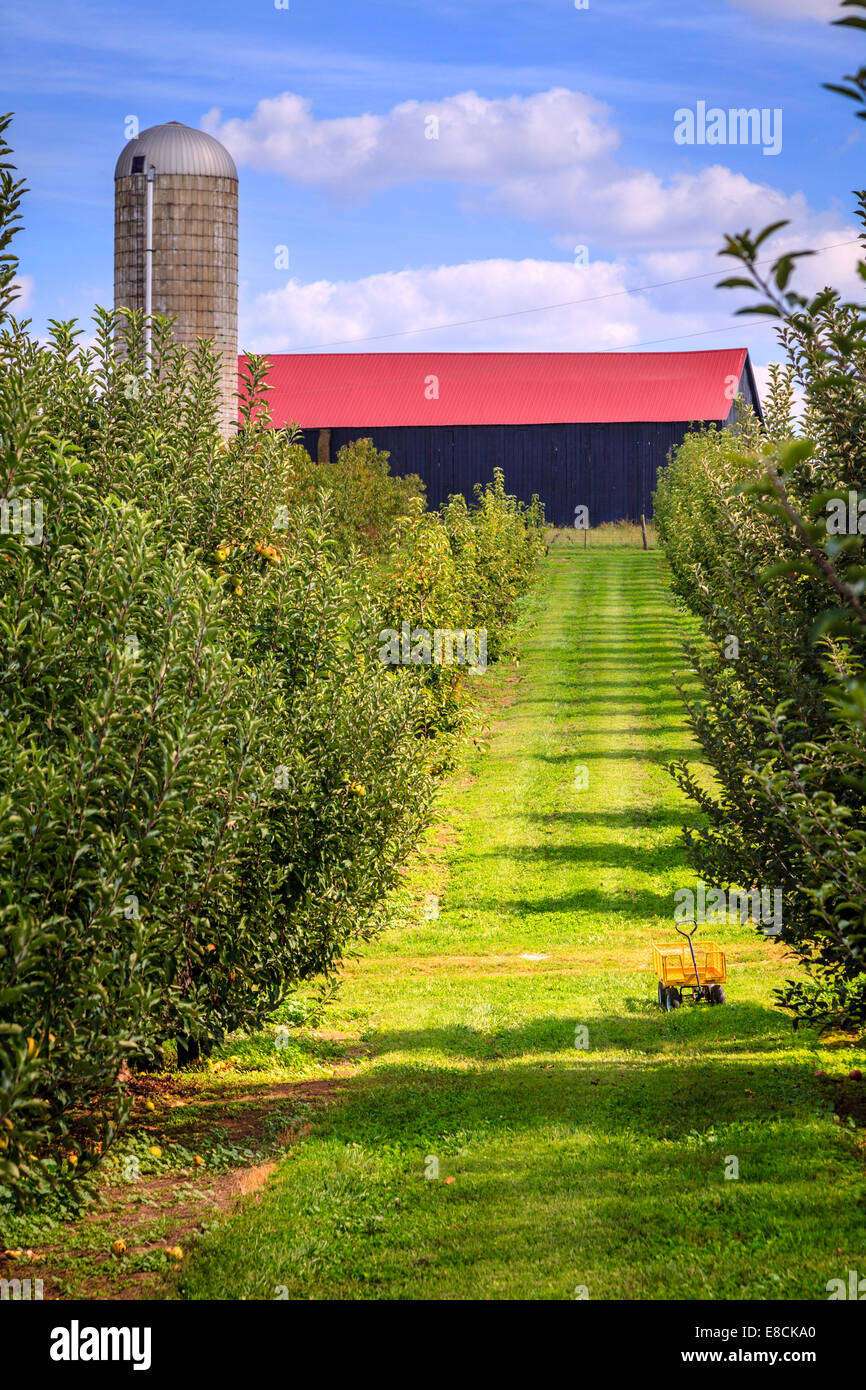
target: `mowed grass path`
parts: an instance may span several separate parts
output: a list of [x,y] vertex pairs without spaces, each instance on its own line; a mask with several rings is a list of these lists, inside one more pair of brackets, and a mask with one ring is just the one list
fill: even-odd
[[[278,1288],[297,1298],[510,1299],[633,1299],[826,1298],[826,1280],[865,1266],[863,1158],[857,1134],[836,1123],[815,1068],[845,1073],[863,1057],[819,1046],[771,1007],[772,987],[789,972],[778,949],[749,927],[713,927],[729,951],[728,1007],[660,1013],[649,963],[651,940],[671,934],[674,889],[692,884],[678,835],[690,812],[663,764],[692,748],[670,672],[681,665],[679,628],[658,552],[562,550],[552,550],[520,665],[486,674],[493,718],[489,746],[463,783],[450,790],[431,875],[445,873],[439,916],[389,932],[348,968],[340,1003],[342,1028],[370,1049],[258,1198],[205,1240],[182,1277],[181,1297],[274,1298]],[[579,1027],[588,1029],[588,1049],[574,1046]]]

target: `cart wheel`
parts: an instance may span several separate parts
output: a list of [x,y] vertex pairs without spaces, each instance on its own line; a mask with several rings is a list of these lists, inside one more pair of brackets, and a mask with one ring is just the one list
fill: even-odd
[[682,994],[673,986],[666,991],[666,998],[664,1008],[668,1011],[679,1009],[682,1003]]
[[724,986],[717,984],[711,986],[709,992],[709,1002],[713,1005],[723,1005],[726,1001],[726,996]]
[[666,1009],[666,998],[667,990],[663,983],[659,980],[657,989],[658,1001],[659,1005],[662,1009]]

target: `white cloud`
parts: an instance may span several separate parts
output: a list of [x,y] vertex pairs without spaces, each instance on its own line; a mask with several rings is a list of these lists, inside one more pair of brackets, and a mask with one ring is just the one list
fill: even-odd
[[525,175],[566,171],[589,164],[616,148],[620,138],[608,119],[608,108],[590,96],[558,88],[531,96],[489,100],[469,91],[435,102],[404,101],[384,116],[369,114],[316,121],[309,100],[289,92],[259,102],[250,120],[234,119],[222,122],[218,108],[209,111],[201,126],[221,140],[239,164],[280,174],[298,184],[320,187],[344,199],[365,197],[373,191],[404,182],[431,179],[497,185]]
[[647,251],[652,247],[719,246],[722,228],[735,230],[749,224],[753,227],[806,210],[803,197],[791,197],[718,164],[695,173],[681,173],[666,181],[648,169],[625,170],[609,162],[593,171],[591,179],[560,173],[505,180],[492,196],[495,204],[516,217],[531,211],[533,218],[554,226],[566,224],[596,238],[615,236],[617,244]]
[[[802,193],[789,194],[720,164],[683,170],[665,178],[647,168],[628,168],[616,157],[621,139],[608,107],[584,94],[557,88],[533,96],[488,100],[468,91],[435,103],[404,102],[383,116],[368,114],[316,121],[309,101],[290,93],[260,102],[250,119],[221,122],[216,108],[203,119],[203,126],[226,143],[239,164],[274,172],[296,183],[321,189],[335,200],[358,201],[385,187],[432,178],[465,186],[473,200],[485,200],[489,214],[538,222],[550,228],[556,244],[568,249],[577,242],[632,256],[661,252],[718,251],[724,232],[754,229],[787,217],[818,246],[851,234],[837,214],[815,215]],[[438,120],[438,140],[424,137],[432,119]]]
[[[493,196],[497,207],[516,216],[522,207],[532,207],[540,220],[567,222],[572,234],[569,240],[557,233],[556,244],[569,245],[577,238],[590,245],[609,245],[613,240],[620,255],[637,256],[655,265],[677,264],[684,275],[712,267],[726,235],[758,230],[780,220],[791,223],[765,244],[764,255],[775,256],[782,251],[842,246],[802,264],[802,283],[809,289],[832,282],[845,293],[857,291],[858,227],[838,211],[816,212],[802,193],[788,194],[717,164],[696,173],[681,173],[666,181],[648,170],[612,171],[609,180],[594,179],[589,187],[577,190],[564,181],[539,179],[501,188]],[[731,260],[717,261],[721,272],[734,266]]]
[[[376,274],[353,281],[288,282],[285,286],[241,303],[241,342],[244,349],[275,352],[335,344],[352,351],[352,340],[366,339],[356,350],[584,350],[625,349],[637,342],[704,331],[723,322],[729,307],[712,301],[710,278],[701,297],[690,291],[660,306],[644,296],[624,293],[628,283],[645,283],[649,267],[600,262],[582,266],[563,261],[493,259],[462,264]],[[732,325],[732,341],[747,336],[743,323]],[[564,305],[541,312],[520,312],[550,305]],[[433,325],[455,325],[431,332]]]
[[11,311],[16,318],[20,318],[29,305],[34,287],[34,280],[32,276],[25,274],[19,274],[13,282],[12,287],[14,293],[18,296],[11,306]]
[[851,12],[840,9],[840,0],[728,0],[736,8],[760,15],[789,21],[793,19],[810,19],[825,23]]
[[[488,100],[468,91],[437,103],[405,102],[384,116],[367,114],[317,122],[309,102],[289,93],[259,103],[250,119],[221,122],[215,109],[202,124],[228,145],[237,161],[322,190],[335,199],[358,200],[379,189],[427,178],[459,183],[486,201],[488,212],[541,222],[565,254],[563,260],[497,259],[376,274],[356,280],[289,281],[284,287],[245,301],[242,311],[242,345],[252,350],[285,351],[364,338],[364,349],[614,349],[713,332],[756,295],[715,291],[715,281],[738,270],[734,262],[716,257],[724,235],[786,219],[792,224],[768,244],[765,254],[848,243],[801,263],[795,286],[811,293],[829,283],[854,296],[862,286],[854,272],[859,252],[856,226],[838,212],[813,211],[803,193],[787,193],[717,163],[663,177],[646,168],[626,168],[617,158],[619,137],[607,107],[582,94],[557,88],[526,98]],[[754,341],[773,346],[766,319],[733,322],[731,333],[682,346],[707,347]],[[517,313],[523,309],[604,295],[684,277],[702,277],[647,293],[628,293],[540,313]],[[577,244],[589,247],[590,265],[574,265],[569,254]],[[438,119],[439,140],[424,138],[430,117]],[[461,325],[423,333],[437,325]]]
[[[662,250],[634,256],[626,261],[600,260],[581,265],[569,260],[497,259],[373,274],[354,280],[319,280],[306,284],[293,278],[280,288],[253,296],[241,295],[241,344],[244,351],[279,352],[326,348],[334,351],[537,350],[584,351],[623,350],[642,345],[696,348],[749,345],[755,362],[772,361],[777,350],[774,321],[761,317],[734,317],[737,307],[760,300],[760,292],[717,291],[716,281],[739,270],[734,261],[714,261],[704,253]],[[805,260],[793,284],[806,294],[831,283],[853,297],[861,284],[855,270],[857,248],[845,247]],[[780,239],[779,251],[809,245],[795,234]],[[828,241],[851,238],[855,228],[829,229]]]

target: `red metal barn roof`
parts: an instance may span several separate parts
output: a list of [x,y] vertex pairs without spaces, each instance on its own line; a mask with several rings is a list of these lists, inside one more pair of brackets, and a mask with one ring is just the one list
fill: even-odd
[[749,356],[745,348],[706,351],[643,353],[445,352],[270,355],[268,404],[276,428],[295,422],[303,429],[576,423],[725,421]]

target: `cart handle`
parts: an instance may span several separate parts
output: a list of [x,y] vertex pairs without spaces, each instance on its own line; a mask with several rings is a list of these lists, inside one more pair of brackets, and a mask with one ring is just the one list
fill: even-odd
[[694,969],[697,987],[701,986],[699,974],[692,938],[697,927],[696,921],[692,928],[691,932],[685,931],[674,922],[674,926],[678,933],[684,936],[688,941]]

